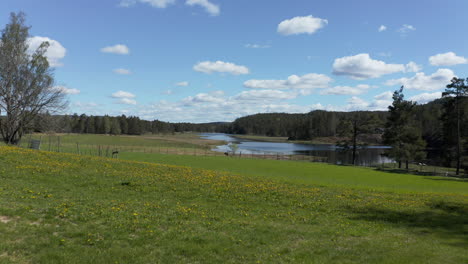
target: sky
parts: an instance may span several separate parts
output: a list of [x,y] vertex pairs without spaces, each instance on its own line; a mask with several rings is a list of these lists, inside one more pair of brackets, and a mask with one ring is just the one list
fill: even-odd
[[468,39],[466,18],[467,0],[426,0],[422,1],[394,0],[195,0],[2,0],[0,4],[0,27],[5,28],[11,12],[25,11],[30,27],[30,50],[34,50],[44,41],[51,43],[47,56],[55,75],[55,89],[67,94],[69,106],[65,113],[100,115],[135,115],[147,120],[158,120],[174,122],[207,122],[230,121],[245,115],[276,112],[303,113],[319,109],[333,111],[386,110],[391,101],[392,92],[404,84],[406,98],[422,104],[440,97],[443,90],[453,77],[467,77],[468,63]]

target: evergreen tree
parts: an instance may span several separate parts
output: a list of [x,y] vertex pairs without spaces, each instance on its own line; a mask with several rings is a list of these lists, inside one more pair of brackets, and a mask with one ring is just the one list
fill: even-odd
[[105,134],[109,134],[111,130],[111,122],[110,117],[106,115],[102,119],[100,133]]
[[119,118],[113,118],[111,119],[110,134],[113,135],[119,135],[121,134],[121,130],[120,123],[118,119]]
[[[460,78],[453,78],[450,84],[447,85],[442,97],[453,97],[453,100],[446,101],[445,108],[445,112],[443,120],[444,124],[445,138],[447,142],[449,147],[455,145],[456,159],[456,175],[459,175],[461,166],[462,151],[461,124],[461,119],[462,115],[461,110],[461,106],[460,102],[462,98],[468,96],[468,78],[467,80],[467,84],[465,84],[465,80]],[[455,135],[454,140],[450,140],[447,136],[449,133],[449,131],[455,131]],[[455,122],[452,121],[455,119]],[[452,124],[455,123],[455,126]]]
[[410,161],[421,159],[424,155],[423,152],[425,144],[421,137],[421,132],[413,126],[412,120],[413,110],[416,104],[413,102],[404,100],[403,87],[399,88],[401,89],[395,91],[393,95],[393,102],[391,106],[389,106],[389,115],[385,126],[385,130],[383,134],[383,142],[392,147],[392,148],[385,153],[398,162],[398,167],[402,168],[402,162],[406,160],[406,169],[408,169]]
[[380,123],[376,115],[370,115],[363,112],[355,112],[351,117],[343,119],[338,125],[337,129],[339,137],[343,137],[347,139],[338,142],[337,145],[343,152],[352,152],[352,159],[351,164],[356,166],[356,161],[358,149],[364,148],[365,144],[361,144],[358,137],[364,134],[369,134],[374,133],[378,127]]
[[91,116],[86,118],[86,124],[85,129],[86,133],[90,134],[94,134],[96,133],[95,126],[95,118]]
[[119,119],[121,131],[122,134],[128,134],[128,121],[126,116],[124,115],[123,115],[119,117]]

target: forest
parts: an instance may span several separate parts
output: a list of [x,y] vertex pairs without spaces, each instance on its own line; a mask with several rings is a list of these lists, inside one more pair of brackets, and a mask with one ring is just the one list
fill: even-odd
[[[400,153],[389,154],[401,162],[412,162],[417,160],[440,165],[453,166],[456,161],[464,155],[468,146],[464,143],[468,137],[468,98],[464,96],[447,96],[422,105],[404,100],[403,88],[394,93],[394,103],[403,105],[390,106],[388,111],[372,111],[336,112],[317,110],[302,114],[276,113],[262,113],[239,118],[232,122],[199,123],[173,123],[156,120],[150,121],[141,119],[135,116],[89,116],[84,114],[64,115],[57,115],[43,114],[34,120],[33,125],[29,130],[36,132],[79,133],[120,135],[122,134],[133,135],[187,132],[215,132],[246,135],[255,135],[288,137],[290,141],[298,140],[305,141],[323,137],[330,137],[338,139],[337,144],[350,151],[354,151],[367,144],[384,144],[392,146],[398,141],[401,146]],[[392,107],[395,108],[393,122],[399,123],[396,128],[396,135],[390,136],[392,115]],[[404,140],[404,136],[409,143],[403,144]],[[459,130],[455,129],[459,122]],[[407,131],[405,136],[402,131]]]

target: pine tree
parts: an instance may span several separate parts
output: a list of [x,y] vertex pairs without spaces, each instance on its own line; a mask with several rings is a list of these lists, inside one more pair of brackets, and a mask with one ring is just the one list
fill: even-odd
[[416,103],[404,100],[403,87],[399,88],[401,89],[395,91],[393,95],[393,102],[391,106],[389,106],[389,115],[385,127],[383,138],[384,143],[392,147],[392,148],[385,153],[398,162],[398,167],[402,168],[402,162],[406,161],[406,169],[409,169],[409,161],[419,160],[424,157],[424,153],[425,143],[422,139],[420,130],[416,129],[412,121],[413,110],[416,104]]
[[345,137],[346,139],[338,142],[337,145],[343,152],[352,152],[352,165],[356,165],[356,161],[357,155],[358,150],[366,146],[359,142],[359,136],[365,134],[369,134],[374,133],[380,122],[379,121],[377,116],[372,114],[368,114],[363,112],[356,112],[349,118],[343,119],[338,125],[337,130],[339,137]]
[[[460,78],[454,78],[451,80],[451,84],[448,84],[444,93],[443,92],[443,97],[453,97],[453,100],[449,100],[445,105],[445,114],[443,120],[445,127],[446,134],[447,134],[447,127],[451,127],[452,130],[455,128],[455,139],[456,163],[456,175],[459,175],[461,166],[462,149],[461,128],[461,115],[462,117],[460,102],[462,97],[468,96],[468,79],[466,80],[467,84],[465,84],[465,80]],[[452,121],[452,117],[455,118],[456,127],[452,127],[451,126]],[[455,103],[454,107],[450,104],[454,102]],[[447,138],[445,134],[446,140]]]

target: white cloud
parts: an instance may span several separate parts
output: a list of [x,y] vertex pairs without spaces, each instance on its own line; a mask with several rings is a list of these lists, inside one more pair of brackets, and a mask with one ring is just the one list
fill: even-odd
[[136,105],[137,103],[137,101],[133,99],[127,98],[122,98],[117,101],[115,102],[118,104],[132,105]]
[[393,100],[393,92],[389,91],[385,91],[387,92],[384,92],[375,96],[374,97],[375,100]]
[[261,90],[254,90],[244,91],[239,94],[234,98],[237,100],[253,100],[257,101],[268,100],[266,101],[273,100],[283,100],[292,99],[296,98],[298,94],[296,93],[280,91],[281,90],[275,90],[263,89]]
[[190,96],[182,100],[185,105],[190,105],[204,103],[221,103],[225,101],[224,96],[224,92],[222,91],[214,91],[216,92],[208,93],[200,93],[194,96]]
[[133,94],[129,92],[121,91],[119,91],[112,94],[113,99],[114,98],[134,98],[137,97]]
[[419,72],[414,77],[410,78],[403,78],[390,80],[386,82],[386,85],[392,86],[397,85],[401,85],[408,89],[431,91],[442,89],[444,89],[446,86],[455,75],[453,71],[448,69],[440,69],[431,75],[425,75],[425,73]]
[[381,25],[378,29],[379,32],[382,32],[387,30],[387,27],[385,25]]
[[118,69],[113,70],[114,73],[122,75],[129,75],[133,73],[131,71],[127,69],[120,68]]
[[113,98],[120,99],[114,102],[118,104],[132,105],[136,105],[137,103],[137,101],[133,98],[137,97],[135,95],[129,92],[121,91],[119,91],[114,93],[110,96]]
[[435,92],[433,93],[424,93],[413,96],[409,98],[409,100],[418,102],[420,104],[424,104],[434,100],[442,97],[442,92]]
[[129,48],[125,45],[121,44],[117,44],[117,45],[105,47],[101,49],[101,52],[105,53],[109,53],[123,55],[128,55],[130,52]]
[[63,66],[63,64],[60,60],[64,58],[66,55],[66,50],[58,41],[45,37],[36,36],[28,39],[27,42],[29,46],[28,52],[31,54],[35,52],[38,47],[44,42],[48,42],[49,43],[49,47],[45,55],[47,58],[50,66],[53,67],[58,67]]
[[175,86],[184,87],[185,87],[189,86],[189,82],[185,81],[181,82],[179,82],[175,84]]
[[418,72],[422,70],[422,66],[417,64],[416,63],[411,61],[412,62],[410,62],[406,65],[405,66],[405,71],[408,72]]
[[277,31],[280,34],[285,35],[308,34],[314,34],[318,30],[322,28],[328,24],[328,20],[314,17],[311,15],[307,16],[301,17],[295,17],[291,19],[282,21],[278,26]]
[[333,81],[331,78],[323,74],[310,73],[302,76],[294,75],[289,76],[286,80],[249,80],[244,83],[244,87],[248,88],[261,89],[305,89],[326,88],[330,85],[328,84]]
[[348,86],[338,86],[332,87],[325,89],[320,92],[321,95],[358,95],[367,92],[368,89],[372,88],[371,86],[367,85],[358,85],[354,87]]
[[197,64],[192,68],[196,71],[210,74],[214,72],[227,73],[233,74],[234,75],[238,75],[249,74],[249,70],[247,67],[238,65],[232,63],[220,61],[213,62],[209,61],[205,61]]
[[406,24],[405,23],[402,27],[397,30],[397,31],[403,35],[405,35],[410,32],[413,31],[417,30],[416,29],[414,26]]
[[454,52],[446,52],[448,53],[438,54],[430,57],[429,60],[430,64],[436,66],[451,66],[461,64],[466,64],[468,63],[468,59],[461,56],[457,56]]
[[219,5],[216,5],[207,0],[187,0],[186,3],[187,5],[191,6],[198,5],[204,8],[210,15],[214,16],[218,16],[220,13],[220,9]]
[[243,46],[246,48],[260,49],[264,49],[272,47],[269,45],[254,44],[247,44]]
[[151,6],[157,8],[165,8],[171,4],[175,4],[175,0],[121,0],[121,1],[119,4],[120,7],[129,7],[134,5],[138,2],[150,5]]
[[388,107],[394,102],[391,100],[375,100],[373,101],[367,105],[367,110],[372,111],[384,111],[388,110]]
[[346,111],[350,111],[365,110],[369,105],[369,103],[358,97],[354,96],[347,100],[347,104],[345,108]]
[[77,112],[89,114],[102,114],[103,110],[101,105],[94,102],[82,102],[78,101],[71,104],[72,108],[80,109],[78,111],[74,111],[75,113]]
[[80,94],[80,90],[72,88],[68,88],[64,86],[55,86],[50,88],[50,90],[53,92],[59,92],[63,94],[67,94],[72,95]]
[[152,119],[164,117],[165,120],[176,122],[182,122],[186,121],[195,122],[232,121],[236,118],[247,115],[259,113],[284,112],[293,113],[305,113],[315,109],[323,109],[322,104],[313,104],[304,106],[287,103],[286,100],[294,98],[295,93],[275,90],[248,90],[232,96],[227,96],[223,91],[219,91],[208,93],[203,93],[187,97],[177,102],[160,101],[154,104],[147,106],[142,106],[134,114],[147,119]]
[[348,76],[354,79],[363,80],[361,79],[377,78],[383,75],[399,72],[405,71],[405,65],[399,64],[388,64],[382,61],[374,60],[370,58],[369,54],[363,53],[358,55],[342,57],[342,58],[335,59],[333,66],[333,73],[337,75],[343,75]]

